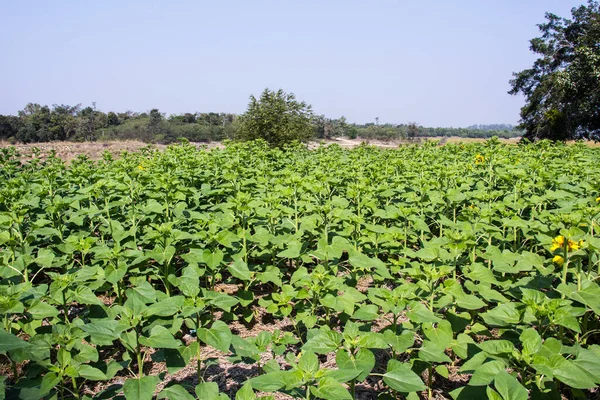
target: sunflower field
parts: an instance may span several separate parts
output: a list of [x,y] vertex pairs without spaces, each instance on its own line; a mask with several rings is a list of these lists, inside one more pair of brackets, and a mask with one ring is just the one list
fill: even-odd
[[485,399],[502,400],[598,398],[600,379],[600,150],[577,144],[504,145],[493,139],[482,144],[410,145],[387,150],[364,145],[348,151],[334,144],[311,150],[299,145],[271,150],[264,142],[229,144],[223,149],[205,149],[184,143],[159,151],[149,148],[93,162],[82,156],[68,164],[55,157],[21,159],[13,147],[0,152],[0,399],[284,399]]

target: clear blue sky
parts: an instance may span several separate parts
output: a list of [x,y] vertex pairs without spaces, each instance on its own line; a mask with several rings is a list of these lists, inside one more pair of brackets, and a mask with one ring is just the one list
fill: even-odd
[[543,21],[546,10],[568,18],[572,6],[583,4],[585,0],[427,0],[422,0],[192,1],[67,1],[29,1],[5,0],[0,3],[0,45],[3,53],[0,68],[0,114],[14,114],[27,103],[89,105],[94,101],[102,111],[146,111],[155,107],[168,114],[199,111],[244,112],[250,94],[257,95],[266,87],[294,92],[298,98],[312,104],[314,111],[332,118],[344,115],[351,122],[371,122],[378,116],[381,122],[402,123],[414,121],[427,126],[466,126],[477,123],[516,123],[524,99],[506,94],[511,73],[529,67],[535,58],[529,51],[529,40],[538,34],[536,24]]

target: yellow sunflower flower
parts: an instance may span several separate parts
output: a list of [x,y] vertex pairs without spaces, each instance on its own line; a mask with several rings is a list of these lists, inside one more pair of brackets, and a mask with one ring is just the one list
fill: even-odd
[[137,168],[140,170],[144,170],[144,168],[140,163],[140,166],[139,164]]
[[553,253],[555,250],[563,248],[565,243],[565,239],[564,236],[560,235],[559,235],[552,240],[552,244],[550,248],[550,249]]
[[483,155],[479,154],[475,157],[475,164],[480,164],[484,163],[485,159],[485,157]]
[[562,256],[558,255],[554,256],[552,261],[556,264],[560,266],[562,266],[564,263],[564,258]]
[[597,202],[600,202],[600,197],[598,197],[594,200]]
[[575,251],[580,249],[580,244],[582,241],[577,242],[570,240],[568,240],[568,250],[571,251]]

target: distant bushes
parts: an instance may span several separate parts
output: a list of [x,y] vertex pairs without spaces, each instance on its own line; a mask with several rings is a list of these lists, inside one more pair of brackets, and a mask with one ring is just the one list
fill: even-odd
[[[46,106],[29,103],[16,115],[0,115],[0,140],[28,143],[62,140],[79,141],[112,140],[138,140],[150,143],[171,143],[183,138],[193,142],[205,142],[218,141],[242,137],[240,129],[248,126],[248,121],[244,124],[244,118],[229,113],[188,113],[166,116],[157,109],[142,113],[127,112],[123,113],[110,112],[106,113],[96,110],[95,105],[88,107],[60,105]],[[358,138],[388,141],[424,137],[440,137],[489,138],[495,136],[502,138],[509,138],[521,136],[522,132],[509,125],[476,125],[466,128],[429,128],[413,123],[395,125],[374,123],[360,124],[348,123],[344,117],[337,119],[329,119],[324,116],[307,113],[305,117],[308,128],[304,130],[315,139],[325,139],[335,137]],[[280,120],[273,115],[273,120]],[[256,129],[263,129],[260,124]]]

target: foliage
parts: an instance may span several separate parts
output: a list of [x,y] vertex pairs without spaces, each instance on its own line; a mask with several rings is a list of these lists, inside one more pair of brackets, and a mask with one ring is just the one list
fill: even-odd
[[539,57],[530,68],[515,74],[511,83],[511,94],[524,94],[527,103],[521,110],[521,127],[526,130],[526,138],[533,140],[548,138],[556,140],[577,139],[585,139],[596,140],[600,139],[600,51],[600,7],[597,1],[589,0],[587,4],[571,9],[572,19],[566,19],[550,13],[545,14],[547,22],[538,25],[542,35],[531,40],[531,50]]
[[167,118],[155,108],[148,113],[116,113],[112,111],[105,113],[97,110],[95,106],[82,108],[81,106],[55,105],[51,107],[30,103],[15,116],[0,116],[0,140],[12,140],[27,143],[44,142],[58,140],[85,141],[124,139],[140,140],[151,143],[172,143],[182,138],[196,142],[207,142],[232,138],[234,114],[203,113],[172,115]]
[[[265,142],[241,143],[207,151],[184,143],[161,152],[148,149],[92,162],[82,157],[67,165],[53,157],[20,162],[14,147],[0,151],[0,362],[7,375],[0,380],[0,393],[7,398],[90,398],[94,388],[104,388],[92,398],[194,398],[229,399],[207,375],[206,346],[217,349],[232,362],[257,365],[253,377],[234,394],[236,399],[258,399],[256,392],[282,392],[296,398],[357,399],[356,386],[368,379],[383,398],[432,398],[435,391],[457,387],[443,397],[511,399],[591,397],[600,382],[600,287],[598,283],[600,263],[600,196],[598,150],[579,145],[553,145],[544,140],[532,145],[504,146],[492,139],[484,144],[436,146],[428,143],[387,150],[364,146],[348,151],[334,145],[310,151],[303,147],[269,148]],[[263,331],[254,337],[241,337],[230,329],[230,322],[258,323],[254,309],[269,318],[290,323],[284,331]],[[192,387],[171,383],[156,394],[161,375],[149,374],[159,362],[172,374],[192,364],[199,385]],[[329,354],[332,364],[321,362]]]
[[311,125],[312,113],[311,106],[303,102],[297,101],[293,93],[287,93],[280,89],[276,91],[265,89],[258,99],[252,95],[246,112],[238,118],[236,138],[244,141],[261,139],[274,146],[281,147],[294,141],[305,141],[311,138],[313,134],[313,129]]
[[[62,105],[44,106],[37,104],[29,104],[15,116],[0,116],[0,139],[30,143],[58,140],[84,141],[105,140],[139,140],[150,143],[172,143],[184,138],[192,142],[207,142],[233,139],[236,135],[236,115],[221,113],[194,113],[174,114],[167,117],[157,109],[153,109],[148,113],[118,113],[111,111],[105,114],[94,107],[87,107]],[[310,119],[311,132],[309,137],[315,139],[330,139],[339,137],[386,140],[429,137],[445,137],[454,136],[461,137],[490,138],[494,136],[508,138],[519,136],[523,133],[509,125],[475,125],[468,128],[431,128],[419,126],[415,123],[409,124],[364,124],[348,123],[344,117],[333,119],[320,115],[313,115]],[[305,132],[303,137],[309,134]]]

